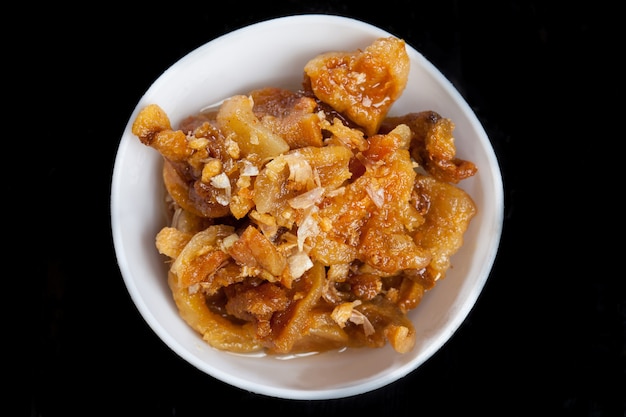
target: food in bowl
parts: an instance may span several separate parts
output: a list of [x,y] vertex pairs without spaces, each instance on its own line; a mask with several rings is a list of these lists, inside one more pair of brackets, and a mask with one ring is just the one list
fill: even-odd
[[401,38],[381,37],[359,50],[326,52],[313,57],[304,65],[302,89],[295,91],[270,85],[226,98],[219,106],[188,115],[175,129],[159,103],[151,103],[140,110],[132,125],[132,133],[145,145],[152,147],[163,156],[162,175],[170,222],[156,234],[156,247],[169,263],[168,284],[181,317],[213,347],[230,352],[282,354],[318,352],[347,348],[380,348],[389,343],[397,353],[407,353],[415,347],[416,331],[407,313],[419,305],[428,290],[446,276],[452,257],[463,245],[463,236],[478,209],[470,194],[455,184],[476,174],[477,166],[471,161],[457,157],[453,133],[454,121],[428,108],[394,117],[387,114],[406,87],[411,62]]

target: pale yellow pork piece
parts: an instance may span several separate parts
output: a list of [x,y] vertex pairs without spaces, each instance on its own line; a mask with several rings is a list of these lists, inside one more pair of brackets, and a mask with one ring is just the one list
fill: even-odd
[[253,100],[250,96],[236,95],[226,100],[221,106],[217,115],[217,121],[222,132],[228,137],[233,139],[237,144],[243,155],[257,154],[261,159],[274,157],[290,150],[288,143],[280,136],[270,130],[267,126],[263,125],[253,112]]

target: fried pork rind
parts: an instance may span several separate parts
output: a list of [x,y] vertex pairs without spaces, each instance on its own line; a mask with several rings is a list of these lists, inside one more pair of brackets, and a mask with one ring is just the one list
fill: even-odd
[[424,224],[413,233],[413,239],[417,245],[427,250],[432,256],[431,260],[426,269],[426,274],[432,277],[435,281],[444,277],[450,266],[450,258],[463,245],[463,236],[476,212],[476,207],[470,196],[463,190],[448,183],[440,181],[433,177],[422,175],[418,175],[414,184],[414,188],[419,200],[418,206],[425,207]]
[[168,282],[180,314],[187,324],[199,333],[208,344],[218,349],[240,353],[247,353],[262,350],[262,345],[256,340],[254,327],[252,323],[238,323],[209,308],[205,295],[199,291],[193,292],[177,285],[178,278],[170,271],[168,275]]
[[157,150],[163,157],[172,162],[185,161],[190,157],[192,150],[188,142],[185,134],[179,130],[172,130],[169,118],[165,112],[157,105],[151,104],[142,109],[135,120],[132,126],[132,133],[138,137],[144,145],[150,146]]
[[254,103],[253,112],[265,126],[283,138],[288,144],[291,149],[309,146],[321,147],[323,143],[322,133],[320,129],[321,118],[317,112],[317,103],[313,98],[303,96],[289,90],[268,87],[252,91],[250,95]]
[[399,354],[413,350],[417,332],[407,315],[451,268],[451,257],[460,247],[476,208],[470,196],[454,184],[475,174],[476,166],[456,157],[452,122],[429,110],[390,118],[386,114],[405,87],[410,67],[403,40],[390,37],[376,40],[363,51],[324,53],[307,62],[301,92],[269,87],[227,98],[219,108],[188,116],[174,131],[165,112],[156,103],[143,108],[132,125],[133,134],[164,157],[163,178],[172,221],[155,236],[156,249],[170,262],[167,281],[182,318],[214,348],[241,353],[263,350],[270,354],[288,354],[344,348],[379,348],[389,343]]
[[310,80],[310,85],[315,96],[362,127],[368,136],[376,133],[393,103],[399,98],[406,86],[410,67],[410,62],[403,40],[393,37],[377,39],[365,49],[351,52],[328,52],[311,59],[304,67],[305,74]]
[[238,95],[227,99],[220,107],[217,117],[217,122],[223,133],[229,138],[236,142],[244,157],[251,154],[256,154],[262,159],[275,157],[291,149],[288,144],[283,138],[261,123],[253,111],[254,100],[251,96]]
[[441,116],[433,111],[422,111],[424,112],[411,113],[401,116],[387,118],[380,127],[381,133],[389,132],[398,125],[404,124],[410,127],[412,134],[410,151],[413,159],[434,177],[442,181],[456,184],[462,180],[472,176],[478,171],[473,162],[461,159],[456,157],[456,148],[453,135],[454,123],[449,119]]

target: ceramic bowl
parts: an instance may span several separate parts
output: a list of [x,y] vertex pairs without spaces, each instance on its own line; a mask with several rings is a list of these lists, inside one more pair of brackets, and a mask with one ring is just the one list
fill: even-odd
[[155,247],[155,236],[166,222],[161,171],[163,158],[154,150],[142,144],[131,132],[131,126],[140,109],[151,103],[157,103],[165,110],[174,126],[185,117],[210,104],[232,95],[246,93],[255,88],[271,86],[300,89],[305,62],[322,52],[363,49],[378,37],[392,36],[388,32],[364,22],[344,17],[328,15],[297,15],[257,23],[217,38],[192,51],[169,68],[151,85],[137,104],[122,135],[116,156],[111,189],[111,223],[116,256],[123,279],[133,301],[146,322],[170,349],[190,364],[212,377],[249,392],[286,399],[319,400],[352,396],[380,388],[406,376],[425,362],[451,338],[472,309],[490,273],[500,241],[503,216],[503,187],[498,162],[487,135],[476,116],[455,87],[423,55],[407,44],[411,67],[407,86],[402,96],[391,109],[391,115],[423,110],[433,110],[454,121],[457,156],[474,162],[479,170],[475,176],[459,183],[475,200],[478,211],[464,237],[464,246],[452,257],[452,267],[445,278],[426,294],[420,305],[409,313],[418,334],[413,351],[401,355],[388,346],[377,349],[355,349],[289,358],[263,355],[240,355],[217,350],[209,346],[180,317],[167,284],[167,266]]

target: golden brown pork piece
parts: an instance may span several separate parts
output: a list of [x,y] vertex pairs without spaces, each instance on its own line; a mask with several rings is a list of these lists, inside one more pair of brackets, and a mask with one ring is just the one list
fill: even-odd
[[317,113],[317,102],[313,98],[285,89],[267,87],[251,91],[250,96],[254,103],[253,112],[265,126],[285,139],[291,149],[301,148],[307,146],[314,146],[319,147],[323,146],[322,132],[320,128],[321,119]]
[[363,128],[366,134],[370,136],[378,132],[380,125],[394,102],[399,98],[406,86],[410,67],[410,62],[404,41],[394,37],[377,39],[364,50],[358,50],[351,52],[330,52],[319,55],[308,62],[304,69],[312,90],[316,97]]
[[450,266],[450,257],[459,250],[463,243],[463,237],[469,225],[477,210],[475,203],[468,193],[455,185],[442,181],[430,176],[417,174],[414,187],[418,207],[422,207],[425,223],[414,231],[413,239],[417,245],[428,251],[433,256],[425,272],[434,281],[444,278]]
[[172,161],[186,161],[191,155],[193,151],[188,142],[185,133],[179,130],[173,130],[168,116],[158,105],[152,104],[142,109],[132,124],[132,133],[138,137],[143,144],[154,148],[165,158]]
[[430,174],[439,180],[455,184],[464,179],[475,175],[477,168],[473,162],[461,159],[456,157],[456,148],[453,135],[454,123],[449,119],[444,117],[433,111],[422,111],[394,117],[389,117],[384,120],[380,128],[381,133],[389,132],[400,124],[405,124],[410,127],[412,134],[410,149],[411,157]]

